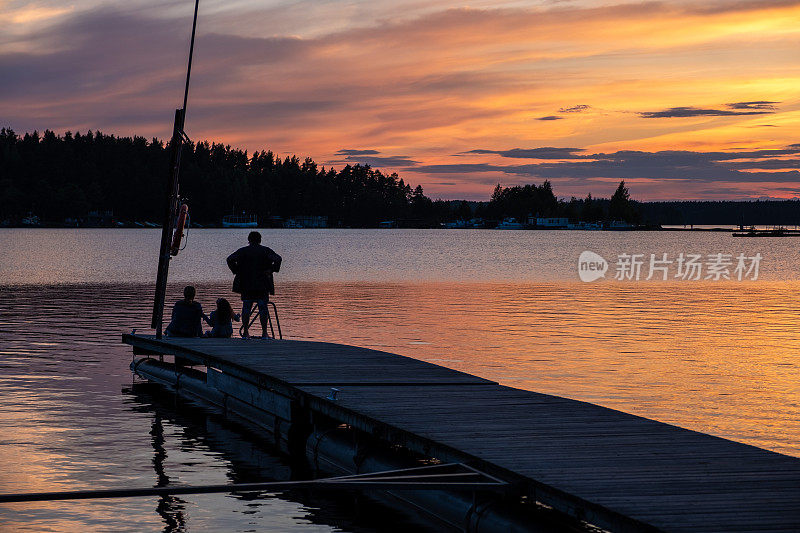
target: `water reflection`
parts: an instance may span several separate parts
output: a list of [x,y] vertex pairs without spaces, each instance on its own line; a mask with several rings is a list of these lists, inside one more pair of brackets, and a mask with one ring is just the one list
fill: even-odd
[[[121,285],[0,287],[0,316],[4,319],[0,337],[0,492],[96,489],[126,486],[154,486],[154,481],[193,484],[227,483],[232,465],[174,418],[161,414],[155,422],[154,410],[121,391],[133,381],[128,366],[131,350],[120,343],[120,333],[146,325],[152,287]],[[134,532],[161,529],[247,531],[268,524],[285,531],[340,531],[335,510],[329,522],[312,523],[308,516],[318,512],[297,502],[281,498],[246,500],[223,495],[200,495],[178,499],[138,498],[111,500],[49,502],[0,506],[0,530],[47,531],[113,530]]]
[[[387,282],[279,283],[277,301],[285,336],[376,347],[474,373],[512,386],[581,399],[800,457],[800,315],[800,293],[795,282],[761,282],[748,284],[658,283],[649,285],[552,283],[393,283]],[[266,469],[236,463],[215,438],[235,440],[213,416],[200,424],[187,423],[186,408],[170,415],[164,407],[120,390],[130,388],[130,349],[120,344],[120,333],[147,329],[153,288],[143,284],[110,283],[87,285],[0,286],[0,492],[69,490],[150,485],[167,482],[205,484],[291,475],[278,459],[258,459]],[[326,501],[272,498],[254,500],[218,495],[200,495],[179,499],[48,503],[0,507],[0,528],[34,531],[96,529],[123,531],[204,529],[242,531],[271,523],[283,529],[331,531],[343,520],[356,529],[355,511],[345,506],[329,512]],[[226,283],[198,284],[198,299],[208,306],[219,296],[233,297]],[[170,286],[169,302],[179,299],[180,285]]]
[[584,400],[794,455],[800,455],[800,392],[795,385],[800,377],[800,317],[795,313],[800,300],[791,282],[731,286],[715,284],[654,284],[644,289],[620,284],[586,285],[577,283],[380,285],[348,284],[296,285],[285,291],[281,300],[288,312],[285,330],[302,336],[377,347],[484,376],[512,386]]
[[[169,443],[165,440],[164,425],[173,425],[180,429],[179,450],[188,451],[197,446],[205,447],[228,465],[226,483],[250,483],[274,480],[308,479],[306,465],[289,463],[287,459],[279,455],[266,435],[251,426],[239,425],[211,406],[190,401],[167,392],[152,384],[138,382],[122,389],[122,393],[135,403],[137,412],[149,413],[153,419],[152,439],[154,455],[152,465],[160,487],[176,480],[170,480],[167,450]],[[335,524],[337,531],[431,531],[429,525],[413,521],[394,510],[372,500],[365,500],[348,491],[316,492],[304,489],[297,489],[282,494],[252,493],[221,495],[221,504],[234,499],[240,505],[242,514],[250,525],[266,524],[275,527],[287,518],[269,514],[281,511],[264,505],[282,500],[296,503],[304,514],[294,518],[310,528],[317,525],[322,531]],[[188,502],[172,497],[160,498],[156,511],[163,520],[164,533],[191,530],[187,525],[187,514],[196,512],[196,502]],[[203,529],[223,530],[240,527],[239,518],[216,516],[213,521],[201,524]],[[192,499],[210,497],[215,495],[191,495]],[[219,509],[220,516],[225,512]]]
[[[169,495],[162,495],[159,499],[156,511],[165,523],[164,532],[169,533],[186,530],[184,515],[185,502],[177,496]],[[154,455],[152,463],[157,477],[156,488],[170,485],[170,478],[167,474],[164,465],[167,454],[165,447],[164,431],[160,416],[157,412],[153,418],[152,428],[150,432]]]

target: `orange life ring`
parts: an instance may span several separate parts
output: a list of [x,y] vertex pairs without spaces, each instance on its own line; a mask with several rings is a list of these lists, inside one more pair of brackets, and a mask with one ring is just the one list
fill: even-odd
[[180,208],[174,233],[171,246],[171,255],[176,256],[180,250],[181,241],[183,237],[186,223],[188,216],[188,204],[183,203]]

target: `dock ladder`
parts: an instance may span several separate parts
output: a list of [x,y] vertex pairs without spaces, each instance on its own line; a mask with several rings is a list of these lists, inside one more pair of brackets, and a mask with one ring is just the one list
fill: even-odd
[[[268,299],[266,308],[267,312],[267,321],[272,339],[282,339],[282,333],[277,308],[274,302]],[[249,321],[247,325],[248,332],[252,326],[259,317],[260,313],[256,302],[252,302],[249,311]],[[277,338],[275,334],[275,329],[273,325],[272,315],[269,311],[269,307],[271,304],[275,318],[275,325],[277,326],[278,336]],[[240,336],[244,336],[245,325],[243,322],[239,329]],[[266,330],[262,331],[262,335],[268,335]]]

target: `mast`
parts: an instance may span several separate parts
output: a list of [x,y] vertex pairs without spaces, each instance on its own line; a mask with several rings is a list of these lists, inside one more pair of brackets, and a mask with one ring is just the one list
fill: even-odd
[[163,317],[169,266],[171,257],[170,250],[178,209],[179,193],[179,180],[181,156],[183,144],[190,141],[184,131],[184,127],[196,30],[199,0],[195,0],[194,12],[183,103],[183,107],[175,111],[174,125],[170,145],[171,149],[170,154],[169,176],[167,183],[167,195],[164,212],[161,241],[159,252],[159,260],[151,327],[156,330],[156,338],[162,338]]

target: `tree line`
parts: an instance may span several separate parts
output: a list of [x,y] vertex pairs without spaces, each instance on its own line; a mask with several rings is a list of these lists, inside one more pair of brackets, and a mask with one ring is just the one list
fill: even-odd
[[678,201],[646,202],[639,204],[642,220],[659,224],[690,225],[712,225],[716,224],[739,225],[800,225],[800,201],[795,199],[785,200],[721,201]]
[[[479,218],[496,221],[510,216],[524,222],[529,216],[560,217],[589,222],[616,220],[647,224],[800,224],[800,201],[702,201],[640,202],[633,200],[623,180],[609,198],[557,198],[550,182],[495,188],[488,202],[431,200],[419,185],[412,187],[395,173],[388,174],[367,165],[348,165],[339,170],[318,165],[311,158],[279,157],[266,149],[252,153],[218,143],[187,143],[182,154],[181,194],[190,204],[194,223],[218,224],[225,215],[244,211],[258,216],[262,224],[274,217],[286,218],[301,215],[326,215],[331,226],[373,227],[388,219],[407,227],[432,227],[449,220]],[[80,219],[92,210],[113,211],[116,220],[160,222],[168,175],[169,145],[160,140],[141,137],[120,137],[96,132],[56,134],[49,130],[18,135],[8,127],[0,129],[0,221],[18,221],[29,212],[40,216],[46,224],[61,224],[66,218]]]
[[564,217],[572,221],[605,222],[614,220],[649,226],[672,225],[800,225],[800,203],[797,199],[781,200],[761,200],[739,201],[728,200],[712,201],[695,200],[641,202],[632,199],[629,190],[624,181],[620,182],[610,198],[595,198],[590,194],[583,198],[557,199],[548,180],[541,185],[530,184],[510,187],[496,186],[489,202],[476,206],[474,211],[480,216],[498,219],[509,215],[523,222],[529,215],[545,217]]
[[[190,204],[194,221],[198,223],[217,223],[227,214],[244,212],[257,215],[262,222],[274,217],[305,215],[327,215],[331,224],[357,227],[374,226],[385,220],[403,220],[411,224],[433,224],[450,211],[450,203],[430,200],[419,185],[413,188],[395,173],[387,174],[366,165],[348,165],[340,170],[321,167],[310,158],[302,160],[295,156],[280,158],[270,151],[249,152],[218,143],[198,142],[186,144],[182,154],[180,195]],[[30,211],[50,223],[58,223],[67,218],[82,218],[91,210],[112,211],[117,220],[161,222],[169,164],[169,146],[157,138],[148,141],[142,137],[119,137],[98,132],[56,134],[49,130],[18,135],[8,127],[0,130],[0,219],[18,219]]]

